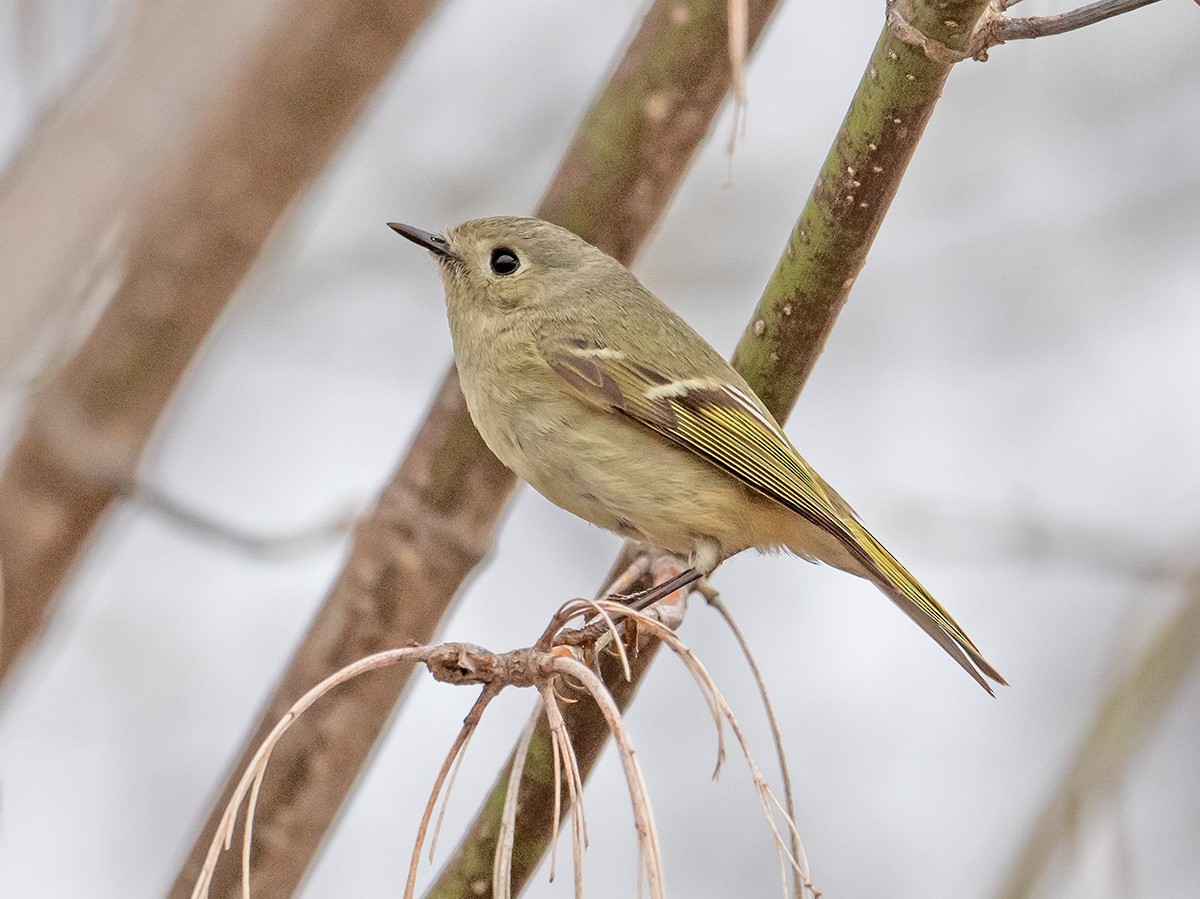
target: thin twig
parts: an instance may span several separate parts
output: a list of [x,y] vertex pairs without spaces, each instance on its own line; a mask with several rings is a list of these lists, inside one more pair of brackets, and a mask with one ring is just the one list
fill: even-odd
[[511,899],[511,870],[515,831],[515,821],[519,788],[533,735],[542,711],[542,702],[528,721],[519,738],[511,765],[493,866],[493,899]]
[[429,857],[430,864],[433,861],[437,844],[448,805],[457,777],[467,753],[472,738],[477,730],[473,726],[464,740],[455,760],[454,764],[442,795],[442,801],[430,840]]
[[627,616],[636,621],[668,646],[684,663],[711,704],[718,709],[737,739],[753,781],[766,819],[773,833],[777,849],[802,876],[803,886],[813,894],[818,895],[811,884],[807,858],[801,841],[799,855],[793,855],[778,829],[772,807],[778,808],[785,817],[785,822],[794,839],[799,843],[799,835],[794,821],[774,794],[753,757],[744,734],[732,710],[704,665],[673,631],[650,616],[630,611]]
[[252,556],[277,558],[294,556],[313,551],[345,538],[352,528],[358,513],[357,509],[347,506],[345,510],[290,533],[272,534],[255,533],[232,523],[220,521],[168,495],[159,489],[145,482],[131,482],[120,484],[119,493],[144,508],[159,514],[166,520],[203,538],[219,542]]
[[726,148],[729,169],[727,175],[727,182],[732,183],[732,160],[738,137],[744,134],[748,104],[748,94],[745,74],[749,43],[749,6],[747,0],[728,0],[727,22],[728,34],[728,49],[734,105],[729,137]]
[[579,680],[589,691],[603,715],[619,752],[633,806],[639,845],[644,853],[645,870],[652,899],[666,899],[661,864],[661,851],[650,805],[647,788],[632,743],[617,706],[602,680],[585,665],[571,657],[557,656],[550,663],[553,670]]
[[1101,0],[1068,12],[1053,15],[1016,18],[1002,18],[992,27],[996,36],[989,44],[1001,43],[1013,40],[1030,39],[1061,34],[1092,25],[1109,18],[1158,2],[1158,0]]
[[[252,757],[227,804],[211,841],[192,893],[193,899],[204,899],[207,895],[213,872],[222,849],[230,845],[238,810],[246,796],[250,794],[249,808],[255,807],[259,787],[272,751],[299,716],[333,688],[366,672],[398,664],[426,661],[433,656],[434,650],[428,647],[406,647],[373,654],[339,670],[310,689],[290,707],[262,742]],[[244,879],[243,892],[249,894],[249,883]],[[248,819],[245,830],[250,831],[253,822]],[[243,868],[244,877],[248,878],[248,868]],[[250,837],[247,833],[245,845],[249,846]]]
[[[552,757],[552,765],[554,780],[554,789],[553,835],[551,840],[549,881],[554,882],[556,875],[558,837],[561,826],[562,796],[561,765],[562,749],[558,732],[550,722]],[[552,707],[557,708],[558,695],[552,684],[549,688],[549,696],[545,695],[547,688],[543,688],[543,705],[547,710]]]
[[423,844],[442,788],[474,731],[485,708],[501,689],[502,685],[488,684],[483,689],[465,719],[461,729],[446,756],[433,785],[418,828],[414,843],[404,895],[404,899],[410,899],[415,894],[416,878]]
[[[783,785],[787,816],[793,821],[797,819],[790,771],[779,723],[764,676],[746,637],[728,608],[714,591],[701,591],[708,604],[720,614],[739,646],[751,671],[762,701],[773,739]],[[804,854],[798,835],[794,830],[790,835],[793,856],[799,858]],[[799,870],[795,870],[794,892],[797,897],[802,896],[805,883]]]
[[[555,788],[561,798],[561,784],[558,767],[560,763],[566,776],[572,825],[573,880],[577,899],[583,899],[583,850],[588,842],[585,810],[583,806],[583,786],[576,757],[563,718],[555,700],[552,688],[547,685],[542,688],[545,707],[555,753]],[[556,800],[556,815],[560,809]],[[556,830],[559,822],[556,816]]]

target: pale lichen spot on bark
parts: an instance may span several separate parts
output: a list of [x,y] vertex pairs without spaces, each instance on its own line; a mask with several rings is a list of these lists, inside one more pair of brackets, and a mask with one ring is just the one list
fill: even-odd
[[681,3],[674,6],[671,11],[671,19],[674,25],[681,26],[687,24],[691,19],[691,13],[689,9],[686,5]]
[[765,322],[762,318],[755,320],[753,327],[753,332],[756,336],[760,336],[765,332],[766,326]]
[[792,315],[792,307],[790,303],[785,303],[782,308],[782,313],[785,317]]
[[650,93],[645,102],[645,117],[654,124],[658,124],[665,120],[670,113],[672,104],[671,99],[664,91]]
[[407,543],[403,543],[396,549],[396,558],[400,567],[410,572],[416,572],[423,569],[425,557],[417,548]]

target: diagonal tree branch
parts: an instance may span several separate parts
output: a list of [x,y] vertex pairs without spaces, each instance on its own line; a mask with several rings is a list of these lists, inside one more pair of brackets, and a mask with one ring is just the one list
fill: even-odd
[[[471,424],[453,370],[447,376],[425,422],[373,512],[359,524],[348,561],[263,712],[171,892],[175,898],[189,895],[219,816],[240,772],[263,737],[290,705],[314,683],[357,658],[385,648],[427,641],[471,569],[479,562],[515,481],[485,448]],[[621,259],[630,260],[663,212],[730,87],[723,0],[659,0],[650,9],[609,82],[586,115],[537,213],[567,227]],[[412,666],[383,673],[338,690],[296,723],[292,737],[276,749],[257,810],[252,861],[257,896],[285,897],[294,891],[398,700]],[[215,871],[213,897],[240,896],[239,870],[225,858]],[[757,40],[777,0],[753,0],[749,12],[749,35]]]
[[193,137],[211,99],[225,89],[281,0],[211,0],[205,3],[170,4],[154,0],[127,1],[118,28],[32,126],[22,145],[0,175],[0,292],[4,324],[0,332],[0,384],[12,379],[14,368],[44,341],[47,322],[63,321],[85,299],[96,273],[111,254],[112,236],[170,161],[173,150]]
[[[885,25],[847,114],[776,269],[735,352],[734,363],[778,418],[785,419],[816,361],[869,251],[954,63],[932,60],[923,50],[901,39],[890,25]],[[555,797],[550,734],[543,722],[535,730],[520,789],[513,867],[513,894],[523,887],[549,846]],[[436,899],[490,895],[495,840],[511,763],[511,757],[471,826],[426,897]],[[899,2],[907,21],[938,44],[963,54],[975,23],[988,5],[986,1],[940,2]],[[581,701],[563,710],[584,777],[588,776],[608,738],[594,704]],[[635,656],[632,680],[627,681],[614,658],[602,659],[602,673],[620,708],[627,708],[658,647],[652,643]],[[614,566],[609,582],[633,560],[636,551],[628,545]],[[647,587],[645,579],[632,589]]]
[[319,175],[408,40],[433,7],[435,0],[401,3],[377,0],[294,0],[278,17],[214,107],[183,159],[152,189],[132,221],[133,234],[118,286],[97,326],[63,368],[39,391],[0,482],[0,555],[5,561],[7,607],[0,647],[0,678],[7,674],[49,615],[56,594],[100,518],[130,478],[156,424],[191,359],[288,206]]

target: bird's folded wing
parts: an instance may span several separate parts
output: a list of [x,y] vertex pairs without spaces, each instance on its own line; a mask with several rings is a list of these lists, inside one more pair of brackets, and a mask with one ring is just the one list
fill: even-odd
[[836,509],[843,504],[801,458],[764,407],[739,386],[716,377],[673,379],[643,362],[629,358],[624,352],[582,340],[569,340],[542,347],[545,361],[581,399],[596,407],[626,415],[731,474],[745,484],[839,537],[845,534],[846,528]]

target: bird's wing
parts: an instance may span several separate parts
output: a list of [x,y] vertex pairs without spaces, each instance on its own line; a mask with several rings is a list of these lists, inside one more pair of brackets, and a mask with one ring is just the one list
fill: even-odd
[[548,365],[582,400],[595,407],[625,415],[714,464],[753,489],[799,514],[839,540],[896,604],[990,692],[984,676],[1005,683],[953,618],[858,520],[851,509],[800,456],[765,407],[747,389],[717,375],[676,379],[620,350],[582,339],[569,339],[542,346],[541,352]]
[[851,537],[836,510],[840,501],[793,448],[776,422],[758,400],[737,385],[715,376],[674,379],[620,351],[585,340],[567,340],[542,348],[546,362],[579,397],[591,405],[625,415],[719,467],[747,485],[837,536]]

